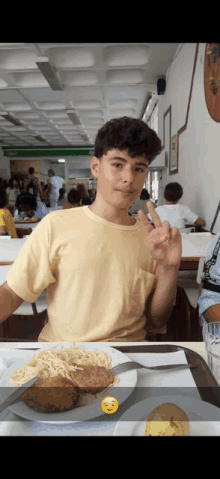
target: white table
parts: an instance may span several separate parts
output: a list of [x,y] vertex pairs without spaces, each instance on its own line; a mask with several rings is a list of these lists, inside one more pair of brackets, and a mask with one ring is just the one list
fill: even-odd
[[[113,419],[104,414],[99,420],[81,423],[59,424],[45,424],[26,420],[16,415],[10,410],[6,410],[4,417],[0,416],[0,435],[15,436],[25,435],[54,436],[64,435],[69,436],[113,436],[115,427],[121,415],[116,412]],[[177,391],[179,387],[179,394],[185,396],[189,396],[189,387],[191,392],[190,397],[201,401],[201,397],[191,374],[190,370],[180,371],[170,376],[168,380],[157,376],[152,388],[152,377],[142,368],[138,373],[137,389],[132,399],[128,398],[126,402],[126,406],[122,406],[121,411],[126,410],[134,404],[133,401],[138,402],[144,399],[155,397],[155,385],[158,389],[158,395],[164,394],[161,390],[161,385],[170,388],[174,387]],[[9,357],[14,359],[21,357],[25,349],[37,348],[44,345],[53,347],[58,343],[42,343],[36,342],[24,343],[4,343],[0,344],[0,358]],[[123,342],[119,343],[110,342],[104,344],[107,346],[135,346],[135,344],[139,346],[170,344],[187,348],[197,352],[206,360],[205,343],[172,342],[160,343],[127,343]],[[125,353],[130,359],[137,360],[142,356],[142,361],[145,354],[139,354]],[[171,358],[176,362],[180,362],[175,358]],[[179,352],[185,356],[183,351]],[[100,343],[94,343],[95,346]],[[151,383],[149,388],[149,379]]]
[[201,258],[199,257],[205,256],[206,250],[213,237],[212,233],[206,232],[208,233],[181,233],[182,243],[182,252],[181,256],[182,258],[191,257],[196,257]]
[[[135,344],[139,346],[152,345],[158,345],[165,344],[185,347],[194,351],[201,355],[208,365],[207,356],[205,346],[205,342],[167,342],[163,343],[159,342],[149,342],[143,341],[145,342],[136,342],[138,343],[130,342],[97,342],[93,344],[104,344],[111,347],[118,346],[134,346]],[[8,342],[4,344],[0,342],[0,348],[11,348],[27,349],[41,347],[41,345],[46,343],[34,342]],[[58,343],[50,343],[53,344],[60,344]]]
[[25,238],[17,239],[13,239],[9,238],[8,240],[0,240],[0,264],[14,262],[16,259],[22,247],[25,243],[26,239]]
[[[0,286],[5,283],[7,275],[12,266],[12,264],[10,265],[0,265]],[[1,342],[0,345],[1,347]]]
[[33,223],[31,222],[25,223],[27,222],[23,223],[20,223],[15,221],[15,227],[19,229],[24,229],[31,228],[32,230],[32,231],[37,227],[40,222]]

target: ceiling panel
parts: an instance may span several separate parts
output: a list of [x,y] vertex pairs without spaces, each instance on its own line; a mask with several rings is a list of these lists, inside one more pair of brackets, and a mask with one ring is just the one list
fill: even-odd
[[[90,147],[94,145],[94,140],[98,130],[107,120],[121,116],[132,116],[140,119],[145,104],[149,94],[157,94],[157,81],[159,76],[165,75],[180,44],[150,43],[139,44],[95,43],[88,44],[60,43],[0,43],[0,136],[5,145],[37,145],[34,136],[40,135],[44,141],[38,142],[42,146],[56,145],[71,146],[78,145]],[[79,119],[79,125],[74,124],[69,111],[74,111]],[[12,120],[19,122],[17,126],[1,115],[6,112]],[[80,135],[87,135],[84,139]]]

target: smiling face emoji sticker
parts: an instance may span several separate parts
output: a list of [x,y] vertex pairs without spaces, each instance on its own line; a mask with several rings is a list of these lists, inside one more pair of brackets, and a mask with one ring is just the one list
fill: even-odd
[[112,413],[116,412],[119,406],[117,399],[112,396],[108,396],[103,399],[101,403],[101,407],[103,411],[104,412],[108,414],[112,414]]

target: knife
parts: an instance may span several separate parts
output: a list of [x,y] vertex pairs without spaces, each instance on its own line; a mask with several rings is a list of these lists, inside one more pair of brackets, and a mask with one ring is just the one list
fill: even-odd
[[25,382],[22,386],[14,388],[10,388],[10,390],[13,389],[12,393],[0,404],[0,413],[5,409],[16,401],[27,389],[31,387],[33,383],[39,379],[39,377],[35,377]]

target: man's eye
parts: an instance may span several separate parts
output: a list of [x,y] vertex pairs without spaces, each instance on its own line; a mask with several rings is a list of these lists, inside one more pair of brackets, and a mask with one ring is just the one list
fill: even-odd
[[123,166],[121,164],[117,163],[115,164],[112,165],[114,166]]

